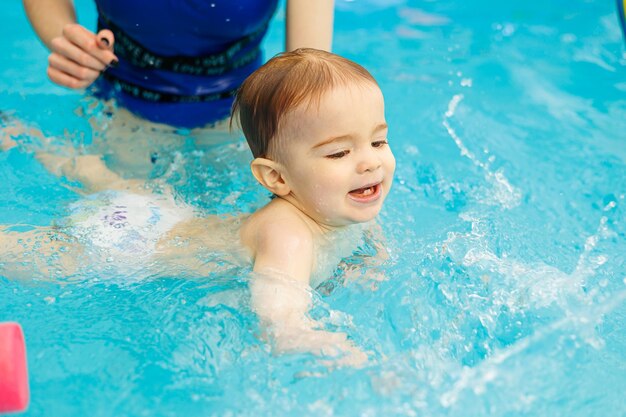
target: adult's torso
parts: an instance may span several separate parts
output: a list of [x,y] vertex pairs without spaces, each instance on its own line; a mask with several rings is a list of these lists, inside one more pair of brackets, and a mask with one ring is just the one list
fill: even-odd
[[171,55],[201,56],[219,51],[233,42],[262,28],[270,19],[277,7],[277,0],[96,0],[98,10],[107,18],[148,49],[166,56]]
[[[118,46],[114,49],[120,60],[117,68],[110,68],[97,86],[96,93],[103,97],[115,96],[119,105],[146,119],[181,127],[196,127],[222,120],[229,115],[234,92],[248,75],[261,65],[263,58],[258,51],[266,28],[277,7],[278,0],[95,0],[100,14],[99,27],[121,31],[124,36],[139,44],[153,55],[167,57],[205,57],[223,53],[239,41],[247,38],[235,54],[230,56],[230,66],[218,73],[197,75],[162,69],[148,68],[134,62],[131,56]],[[210,97],[218,95],[216,99],[182,102],[175,100],[154,102],[145,98],[147,89],[150,96],[167,94],[171,97]],[[122,44],[122,38],[116,42]]]

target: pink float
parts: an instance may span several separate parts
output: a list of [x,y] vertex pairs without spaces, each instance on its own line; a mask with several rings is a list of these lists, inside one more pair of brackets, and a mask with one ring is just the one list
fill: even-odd
[[29,400],[29,393],[27,369],[25,346],[23,333],[19,324],[10,322],[5,323],[0,323],[0,413],[17,412],[23,411],[27,408]]

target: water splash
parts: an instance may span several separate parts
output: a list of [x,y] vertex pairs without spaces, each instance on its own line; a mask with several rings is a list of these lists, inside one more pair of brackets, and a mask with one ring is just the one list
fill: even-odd
[[506,209],[514,208],[520,204],[522,195],[520,191],[511,184],[504,174],[503,170],[492,171],[488,163],[483,162],[473,153],[466,146],[448,121],[454,117],[457,107],[464,97],[461,93],[453,96],[448,105],[448,108],[444,115],[444,119],[442,123],[450,136],[461,151],[461,155],[467,157],[472,163],[483,171],[486,179],[491,185],[493,190],[491,194],[484,201],[485,203],[498,205]]
[[470,391],[479,396],[486,391],[489,383],[515,383],[514,378],[501,372],[504,364],[520,358],[533,346],[551,344],[549,339],[559,333],[569,335],[569,338],[578,339],[577,335],[582,335],[584,341],[595,349],[603,348],[602,342],[596,337],[588,338],[588,333],[592,332],[602,321],[604,316],[621,306],[626,300],[626,291],[621,291],[613,297],[610,302],[589,308],[580,314],[566,316],[507,347],[488,358],[476,367],[462,369],[457,380],[450,389],[442,393],[439,397],[439,401],[446,409],[455,405],[463,391]]

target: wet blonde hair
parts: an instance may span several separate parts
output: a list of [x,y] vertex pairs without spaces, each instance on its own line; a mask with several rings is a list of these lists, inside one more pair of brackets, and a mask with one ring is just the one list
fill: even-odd
[[275,56],[249,76],[240,87],[233,105],[231,123],[237,118],[254,157],[267,157],[272,153],[273,143],[281,126],[281,122],[286,114],[303,104],[309,105],[318,103],[323,94],[335,87],[348,85],[354,83],[378,85],[370,73],[360,65],[338,55],[321,50],[302,48],[293,51],[279,54]]

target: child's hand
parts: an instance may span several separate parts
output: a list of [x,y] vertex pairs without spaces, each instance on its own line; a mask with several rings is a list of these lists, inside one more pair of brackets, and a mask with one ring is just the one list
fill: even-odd
[[343,366],[362,367],[368,362],[368,355],[348,339],[345,333],[313,329],[293,328],[288,330],[274,331],[272,335],[274,343],[275,350],[280,353],[297,353],[306,352],[325,357],[331,358],[323,360],[324,364],[332,367]]

